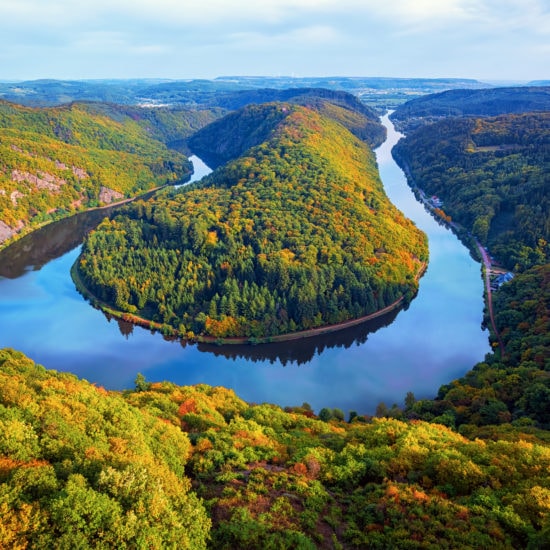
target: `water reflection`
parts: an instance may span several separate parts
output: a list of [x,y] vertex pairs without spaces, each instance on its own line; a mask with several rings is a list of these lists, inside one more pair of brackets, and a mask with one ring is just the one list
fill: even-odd
[[[369,335],[392,324],[403,307],[361,324],[331,333],[279,343],[269,343],[257,345],[244,344],[240,345],[221,345],[201,343],[195,344],[190,344],[185,340],[168,336],[163,336],[163,340],[171,342],[179,341],[180,345],[185,348],[189,345],[195,346],[198,351],[233,360],[242,359],[255,363],[261,362],[280,363],[283,367],[294,364],[299,366],[309,363],[316,356],[331,348],[339,348],[348,349],[354,345],[358,346],[366,342]],[[135,325],[121,319],[115,318],[110,314],[102,312],[108,321],[115,320],[121,335],[127,340],[134,334]],[[150,330],[151,335],[158,331]]]
[[80,244],[85,234],[98,225],[105,217],[110,215],[113,209],[98,210],[75,215],[69,218],[52,223],[22,238],[0,252],[0,276],[12,279],[19,277],[30,269],[39,270],[47,263],[63,255]]
[[[30,269],[39,270],[47,263],[67,253],[81,244],[86,234],[97,226],[106,217],[110,217],[123,207],[120,205],[97,209],[83,212],[47,225],[25,236],[6,248],[0,251],[0,276],[12,279],[19,277]],[[192,162],[194,171],[190,176],[188,183],[199,180],[212,170],[197,156],[193,155],[188,159]],[[153,190],[137,197],[142,200],[146,200],[158,192]]]
[[389,326],[394,321],[400,310],[395,310],[385,315],[359,325],[331,333],[282,343],[272,343],[257,345],[241,345],[219,346],[208,344],[198,344],[198,350],[229,359],[245,359],[252,362],[268,362],[272,364],[279,363],[283,366],[294,364],[298,366],[308,364],[316,355],[320,355],[327,350],[333,348],[339,348],[348,349],[354,345],[358,346],[366,342],[370,334],[375,332],[381,328]]
[[[93,229],[104,219],[111,216],[123,207],[123,205],[113,205],[115,206],[101,208],[80,213],[47,225],[25,236],[6,248],[0,251],[0,276],[12,279],[19,277],[30,269],[38,270],[51,261],[62,256],[81,244],[86,234]],[[145,200],[151,197],[156,191],[143,194],[138,198]]]

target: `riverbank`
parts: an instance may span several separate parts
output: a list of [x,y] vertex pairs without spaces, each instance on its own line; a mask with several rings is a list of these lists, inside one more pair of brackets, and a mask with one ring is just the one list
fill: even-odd
[[38,224],[23,225],[20,229],[10,237],[0,242],[0,251],[4,250],[26,236],[51,224],[77,216],[88,212],[92,212],[106,210],[127,204],[140,199],[145,200],[157,192],[167,187],[173,187],[175,184],[165,184],[151,189],[139,195],[122,199],[118,201],[107,204],[85,208],[71,212],[66,215],[54,216],[50,219]]
[[456,222],[453,222],[451,219],[442,209],[431,204],[427,198],[424,192],[416,183],[406,162],[397,155],[393,154],[394,159],[405,175],[409,186],[417,198],[424,206],[429,213],[440,223],[452,231],[470,252],[473,258],[481,264],[481,276],[484,283],[484,302],[488,317],[490,332],[495,341],[493,348],[498,347],[502,358],[506,353],[505,347],[496,325],[494,316],[491,283],[490,279],[492,263],[488,253],[480,242],[469,233],[466,229]]
[[[79,293],[95,307],[111,317],[154,331],[158,331],[164,335],[195,343],[202,343],[222,345],[231,345],[277,343],[297,340],[336,332],[362,324],[387,314],[405,305],[405,297],[402,296],[387,306],[368,315],[335,324],[289,333],[262,337],[227,337],[223,338],[204,335],[196,335],[192,333],[183,333],[169,325],[152,321],[134,314],[117,310],[101,300],[88,289],[82,280],[78,271],[78,258],[73,264],[70,271],[72,279]],[[417,282],[427,270],[427,264],[423,264],[415,276]]]

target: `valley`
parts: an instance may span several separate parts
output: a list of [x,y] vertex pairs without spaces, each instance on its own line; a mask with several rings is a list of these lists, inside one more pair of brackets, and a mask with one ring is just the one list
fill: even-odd
[[[293,90],[291,103],[274,102],[275,92],[237,89],[216,99],[212,83],[209,108],[192,111],[92,104],[40,109],[3,104],[0,183],[5,187],[2,221],[11,230],[0,253],[0,505],[3,520],[0,547],[43,547],[318,548],[545,548],[549,544],[550,394],[550,286],[546,178],[549,150],[547,89],[453,90],[407,103],[378,123],[376,114],[341,93]],[[486,309],[478,244],[516,275],[492,292],[493,310]],[[391,306],[403,296],[403,307],[351,328],[289,341],[260,343],[351,321]],[[110,158],[118,168],[137,162],[117,186],[116,178],[94,179],[94,161]],[[70,278],[71,265],[101,300],[104,313],[84,300]],[[57,199],[84,191],[88,179],[95,181],[80,214]],[[129,199],[156,187],[155,182],[174,184],[125,205],[89,209],[99,203]],[[192,149],[215,169],[200,168],[188,184]],[[146,329],[127,322],[138,313],[150,322]],[[244,338],[248,344],[224,345],[224,338]],[[252,97],[270,98],[265,105],[248,104]],[[432,197],[427,207],[411,189]],[[407,130],[405,137],[394,129],[391,119]],[[27,199],[36,210],[17,210]]]

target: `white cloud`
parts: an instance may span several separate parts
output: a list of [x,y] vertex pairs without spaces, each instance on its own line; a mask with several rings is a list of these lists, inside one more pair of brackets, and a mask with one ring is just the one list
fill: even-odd
[[[396,70],[423,76],[477,76],[485,70],[508,72],[544,72],[544,59],[533,55],[534,51],[545,51],[550,41],[550,5],[546,0],[382,0],[49,0],[0,0],[0,50],[11,63],[3,63],[1,78],[10,78],[9,70],[20,72],[25,68],[50,67],[50,58],[64,55],[64,67],[79,67],[78,55],[84,56],[91,70],[94,54],[98,56],[96,71],[117,71],[123,66],[127,72],[134,71],[136,76],[159,72],[163,68],[185,71],[191,54],[195,57],[195,70],[210,74],[214,67],[223,67],[223,71],[270,74],[301,72],[305,66],[310,74],[342,73],[347,68],[355,74],[383,74],[399,76]],[[517,66],[494,67],[494,59],[498,52],[509,52],[517,62]],[[492,52],[490,59],[475,52]],[[148,66],[144,58],[154,59]],[[518,60],[523,56],[530,65]],[[194,76],[182,72],[181,77]]]
[[275,46],[279,47],[294,48],[298,46],[306,48],[317,47],[321,45],[327,45],[335,42],[341,38],[338,32],[328,25],[316,25],[312,26],[301,27],[279,32],[251,32],[233,33],[226,38],[234,45],[245,48],[251,47],[272,48]]
[[103,31],[87,32],[76,36],[71,46],[81,51],[96,53],[110,53],[117,52],[117,55],[124,54],[153,54],[157,55],[165,53],[169,50],[166,45],[150,43],[134,43],[135,37],[124,33]]

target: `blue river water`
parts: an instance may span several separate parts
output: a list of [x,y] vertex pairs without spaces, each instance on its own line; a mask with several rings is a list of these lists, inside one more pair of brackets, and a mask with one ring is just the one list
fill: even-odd
[[[391,149],[400,136],[385,116],[383,121],[388,129],[388,140],[376,151],[382,182],[391,201],[429,235],[430,266],[421,280],[419,293],[407,310],[392,313],[371,323],[329,335],[289,343],[252,346],[213,346],[184,344],[167,340],[161,335],[108,318],[85,301],[75,289],[68,271],[78,255],[82,235],[102,219],[107,213],[84,214],[51,225],[26,237],[0,253],[0,346],[18,349],[47,368],[70,372],[108,389],[132,388],[138,372],[151,381],[167,380],[183,385],[203,383],[231,388],[247,402],[267,402],[292,406],[307,402],[317,411],[323,407],[337,407],[345,411],[354,410],[361,414],[372,414],[379,402],[401,404],[408,390],[418,398],[433,397],[440,386],[462,375],[489,352],[488,333],[481,328],[483,305],[483,287],[479,265],[453,234],[435,220],[413,196],[402,172],[391,157]],[[197,158],[193,179],[199,179],[209,171]]]

